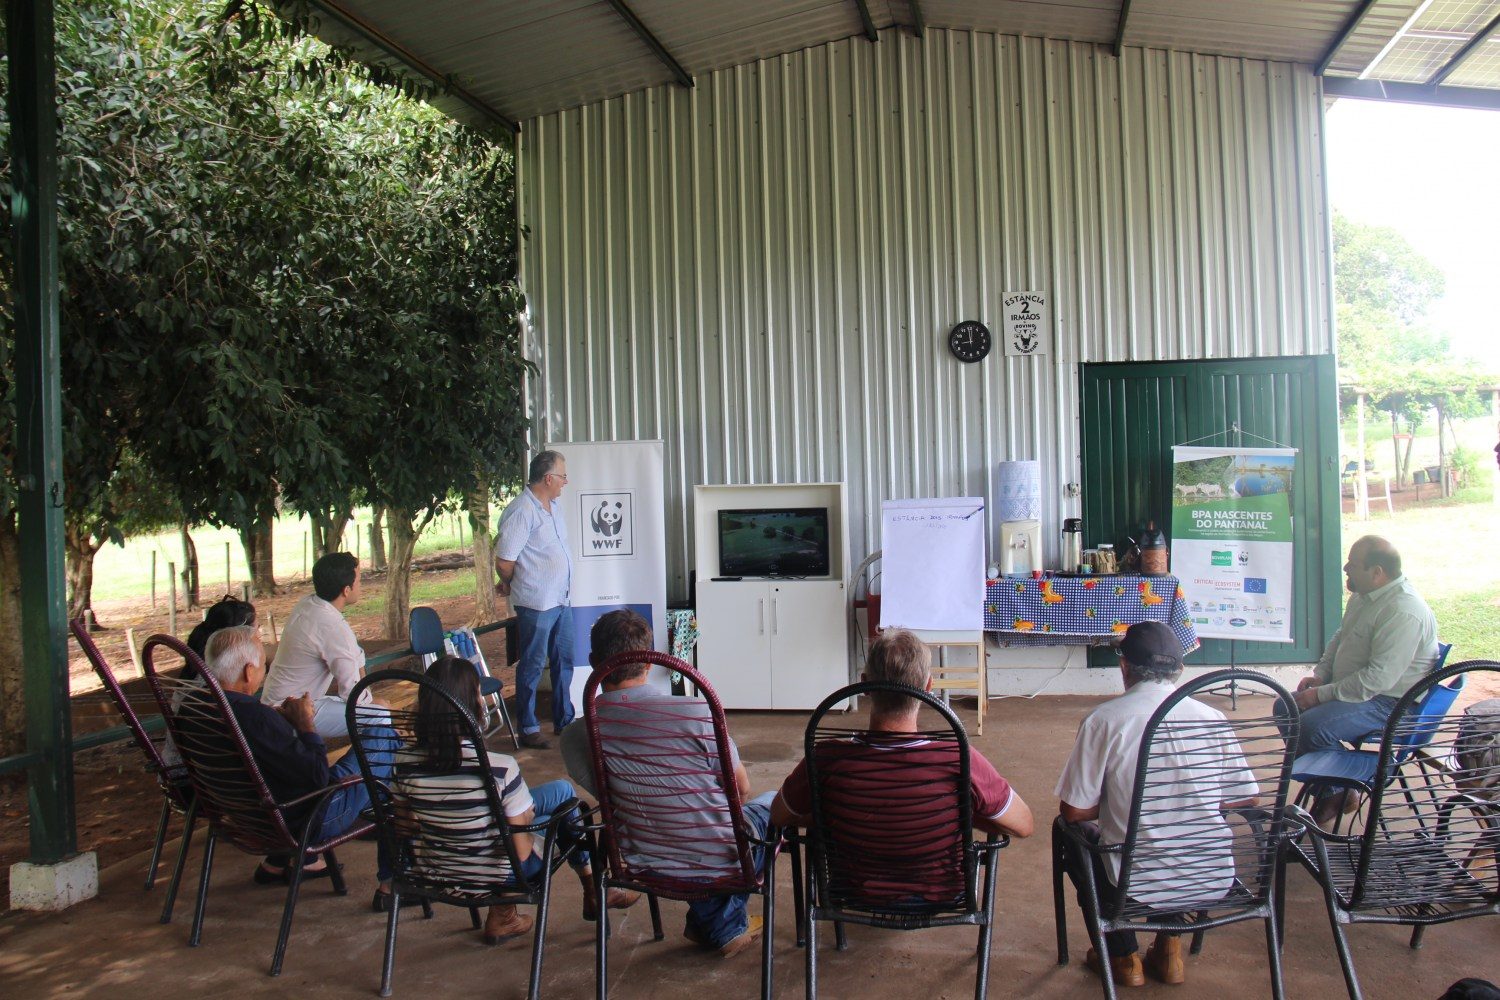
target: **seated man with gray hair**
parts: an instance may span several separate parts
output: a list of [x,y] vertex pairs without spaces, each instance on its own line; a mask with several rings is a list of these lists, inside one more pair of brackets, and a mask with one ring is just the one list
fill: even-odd
[[[1125,693],[1096,707],[1080,724],[1077,738],[1056,786],[1061,811],[1056,823],[1081,824],[1086,836],[1106,846],[1123,844],[1129,826],[1140,745],[1150,719],[1172,693],[1183,668],[1183,648],[1170,626],[1151,620],[1131,625],[1117,646]],[[1187,697],[1172,707],[1168,720],[1204,724],[1195,736],[1176,736],[1176,768],[1169,782],[1180,797],[1184,812],[1157,801],[1137,832],[1137,842],[1167,843],[1183,838],[1195,844],[1192,850],[1178,854],[1179,865],[1170,869],[1136,867],[1129,897],[1168,910],[1181,891],[1174,884],[1184,880],[1202,891],[1206,885],[1231,890],[1235,865],[1229,852],[1204,849],[1215,837],[1205,834],[1205,824],[1221,825],[1225,846],[1232,836],[1218,809],[1208,814],[1194,803],[1219,804],[1219,810],[1253,806],[1260,789],[1234,737],[1212,724],[1227,722],[1222,712]],[[1178,935],[1160,931],[1142,964],[1133,929],[1106,933],[1107,962],[1090,947],[1086,964],[1099,975],[1112,975],[1116,985],[1143,986],[1146,971],[1168,985],[1186,981]],[[1108,906],[1118,894],[1121,861],[1119,853],[1093,854],[1082,864],[1092,864],[1101,903]],[[1078,890],[1083,906],[1084,874],[1071,864],[1067,871]],[[1212,773],[1192,770],[1192,761],[1220,761]]]
[[[334,766],[329,764],[323,738],[316,732],[314,699],[308,694],[286,699],[274,707],[263,704],[256,695],[266,676],[265,653],[258,629],[253,626],[235,626],[219,630],[210,637],[205,648],[205,666],[218,682],[272,796],[280,803],[297,798],[359,773],[356,755],[350,752]],[[359,820],[360,812],[369,805],[368,791],[362,781],[332,793],[314,841],[339,835]],[[367,727],[364,745],[374,773],[383,778],[390,776],[400,740],[390,727]],[[285,881],[290,859],[283,856],[267,856],[254,873],[256,883],[267,884]],[[382,841],[378,863],[380,884],[372,907],[378,911],[388,911],[391,865]],[[308,859],[303,878],[317,878],[328,873],[322,859]]]

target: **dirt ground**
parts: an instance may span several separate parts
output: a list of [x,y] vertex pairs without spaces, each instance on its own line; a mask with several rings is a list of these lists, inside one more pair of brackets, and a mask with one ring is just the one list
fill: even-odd
[[[101,869],[149,848],[155,835],[162,797],[133,743],[121,742],[77,753],[75,771],[78,844],[84,849],[98,851]],[[153,615],[149,599],[99,603],[95,610],[103,628],[93,636],[140,714],[155,714],[154,703],[129,654],[126,629],[133,629],[137,647],[151,634],[168,631],[169,619],[163,599]],[[70,640],[74,735],[106,729],[120,724],[118,712],[105,694],[93,670],[77,646]],[[27,857],[29,850],[26,790],[23,778],[0,782],[0,900],[8,900],[10,865]],[[310,582],[285,587],[279,595],[254,600],[263,631],[269,639],[268,616],[274,617],[278,631],[296,602],[311,592]],[[351,618],[351,625],[370,656],[406,645],[382,638],[382,615]],[[471,623],[477,605],[472,595],[430,602],[447,626]],[[504,667],[503,632],[480,637],[487,665],[511,687],[514,672]],[[202,615],[197,611],[178,613],[178,633],[184,637]],[[384,591],[384,575],[367,575],[364,590],[367,599]],[[439,581],[456,576],[462,571],[449,569],[422,575],[424,580]],[[208,590],[203,596],[209,603],[221,596]],[[501,616],[509,613],[502,600]]]

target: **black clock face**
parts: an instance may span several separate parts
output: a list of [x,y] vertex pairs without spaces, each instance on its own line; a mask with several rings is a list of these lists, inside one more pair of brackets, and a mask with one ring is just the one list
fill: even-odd
[[983,324],[977,321],[964,321],[956,325],[950,332],[948,339],[948,345],[951,352],[956,358],[965,363],[978,362],[987,356],[991,349],[992,343],[990,332]]

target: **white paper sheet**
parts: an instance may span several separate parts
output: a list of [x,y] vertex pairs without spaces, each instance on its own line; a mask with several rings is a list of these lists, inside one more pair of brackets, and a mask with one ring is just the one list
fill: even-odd
[[983,498],[941,498],[885,501],[882,505],[881,626],[933,630],[982,630],[985,586],[984,505]]

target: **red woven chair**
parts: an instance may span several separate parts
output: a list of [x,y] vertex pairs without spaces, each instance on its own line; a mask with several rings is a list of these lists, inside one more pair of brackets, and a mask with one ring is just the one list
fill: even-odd
[[[607,996],[608,910],[601,905],[611,887],[648,893],[655,939],[663,939],[657,897],[693,901],[734,894],[757,894],[763,898],[762,999],[772,997],[775,854],[782,840],[779,831],[769,828],[763,840],[754,840],[744,822],[722,707],[708,682],[686,662],[656,651],[637,651],[613,657],[594,670],[585,689],[583,722],[589,733],[601,822],[591,828],[599,842],[593,853],[596,894],[601,903],[596,942],[596,990],[600,1000]],[[700,692],[703,702],[680,698],[681,709],[669,704],[622,714],[596,703],[602,681],[621,668],[644,661],[678,672]],[[712,748],[670,726],[684,720],[712,726]],[[752,850],[756,845],[771,853],[761,874],[754,864]],[[707,831],[699,818],[705,813],[717,818]],[[689,847],[682,842],[687,833],[694,834]]]
[[252,855],[286,854],[292,857],[288,890],[270,972],[273,977],[280,974],[303,875],[306,854],[321,854],[327,862],[335,895],[345,895],[347,890],[333,848],[373,829],[369,822],[357,823],[341,834],[319,842],[312,840],[333,791],[361,782],[358,774],[287,802],[275,801],[256,763],[218,682],[208,670],[201,670],[190,680],[168,676],[155,669],[154,656],[163,647],[182,657],[197,659],[184,643],[172,636],[157,634],[148,639],[142,651],[146,677],[188,771],[197,815],[207,822],[208,830],[189,945],[197,947],[200,940],[216,844],[221,839]]
[[[161,919],[163,923],[170,922],[173,902],[182,873],[195,823],[191,788],[185,764],[168,762],[163,755],[163,749],[148,733],[119,682],[80,618],[70,622],[70,629],[120,714],[134,741],[144,757],[147,771],[155,778],[163,795],[163,803],[144,886],[147,891],[153,888],[170,817],[174,811],[185,818],[182,840]],[[192,667],[202,670],[201,660],[189,650],[186,654]]]

